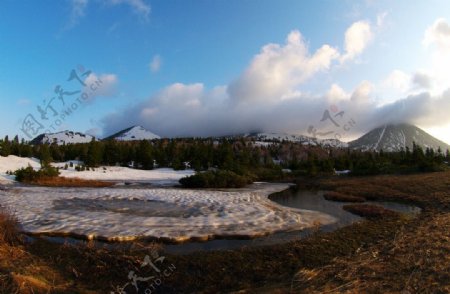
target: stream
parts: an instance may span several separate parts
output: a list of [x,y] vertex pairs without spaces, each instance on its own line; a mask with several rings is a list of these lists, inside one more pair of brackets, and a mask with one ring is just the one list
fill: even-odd
[[[273,201],[281,205],[289,207],[323,212],[335,217],[338,221],[332,224],[319,227],[320,231],[327,232],[333,231],[363,219],[363,218],[349,212],[345,211],[342,207],[347,204],[353,204],[326,200],[323,196],[324,191],[316,190],[299,190],[289,189],[282,192],[272,194],[268,197]],[[254,246],[272,245],[297,240],[306,237],[312,233],[313,229],[309,228],[300,231],[296,231],[275,233],[264,237],[247,240],[213,240],[205,242],[193,242],[184,244],[166,245],[164,247],[167,252],[181,254],[202,250],[228,250]],[[422,210],[415,206],[401,203],[384,201],[366,201],[365,204],[375,204],[394,211],[407,214],[419,214]]]

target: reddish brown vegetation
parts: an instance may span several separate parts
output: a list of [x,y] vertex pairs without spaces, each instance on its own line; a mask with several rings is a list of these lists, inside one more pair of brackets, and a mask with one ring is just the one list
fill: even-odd
[[389,210],[377,205],[365,204],[354,204],[352,205],[345,205],[344,204],[343,209],[348,211],[359,216],[369,218],[377,218],[389,216],[392,216],[396,214],[396,212]]
[[19,233],[19,225],[17,221],[10,213],[5,210],[0,206],[0,243],[6,243],[11,245],[15,245],[21,243],[21,236]]
[[358,177],[341,177],[343,178],[332,177],[322,180],[314,185],[320,185],[321,188],[351,195],[357,195],[365,198],[369,200],[388,200],[412,203],[420,206],[426,209],[437,209],[450,208],[450,198],[448,194],[450,190],[450,172],[437,172],[435,173],[419,174],[411,175]]
[[35,185],[51,187],[96,187],[96,188],[113,186],[116,183],[110,182],[101,181],[93,180],[87,180],[76,178],[54,177],[42,177],[29,183]]
[[331,201],[348,202],[363,202],[366,200],[362,197],[359,197],[341,193],[332,191],[331,191],[324,194],[324,198]]

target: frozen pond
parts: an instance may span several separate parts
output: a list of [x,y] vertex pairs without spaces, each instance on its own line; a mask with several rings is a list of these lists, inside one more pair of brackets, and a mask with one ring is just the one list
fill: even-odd
[[21,224],[24,231],[29,233],[58,236],[73,236],[90,239],[117,241],[140,239],[161,239],[166,241],[179,242],[194,240],[207,240],[217,238],[244,238],[260,236],[283,231],[296,231],[311,227],[319,223],[323,225],[334,223],[336,219],[324,213],[287,207],[278,204],[268,199],[270,194],[287,189],[288,184],[254,184],[248,188],[236,190],[195,190],[171,188],[137,188],[133,187],[99,188],[57,188],[12,186],[0,191],[0,203],[15,213]]

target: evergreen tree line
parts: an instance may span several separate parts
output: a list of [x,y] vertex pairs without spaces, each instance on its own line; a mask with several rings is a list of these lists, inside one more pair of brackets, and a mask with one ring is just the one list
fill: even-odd
[[259,166],[259,153],[244,143],[240,148],[237,143],[226,140],[219,142],[207,139],[167,139],[150,141],[146,140],[126,142],[112,140],[104,141],[94,141],[87,143],[69,144],[65,145],[49,144],[31,145],[24,141],[19,142],[17,138],[9,140],[7,135],[2,141],[0,138],[0,156],[14,155],[22,157],[35,157],[46,163],[53,161],[61,162],[78,159],[82,161],[89,167],[97,167],[101,165],[110,165],[131,166],[143,169],[152,169],[156,166],[161,167],[171,167],[175,169],[182,169],[189,167],[199,171],[214,167],[227,170],[239,169],[239,165],[248,166]]
[[11,140],[6,136],[0,143],[0,155],[4,156],[13,155],[24,157],[35,157],[40,159],[42,163],[46,164],[52,161],[62,162],[77,159],[82,161],[89,167],[97,167],[101,165],[110,165],[130,166],[143,169],[152,169],[156,167],[170,167],[177,169],[191,168],[198,171],[212,169],[228,170],[240,175],[256,173],[260,179],[277,177],[282,175],[281,168],[289,168],[296,174],[313,175],[324,173],[331,173],[335,170],[351,170],[354,175],[365,175],[389,173],[400,173],[434,171],[442,170],[450,160],[449,151],[444,152],[440,149],[436,150],[429,148],[424,149],[416,144],[399,152],[381,152],[368,151],[364,152],[345,148],[327,148],[307,146],[290,142],[281,142],[267,146],[255,146],[250,140],[243,138],[214,140],[201,138],[179,139],[146,140],[127,142],[119,142],[114,140],[104,141],[93,141],[89,143],[61,145],[53,144],[31,145],[24,141],[19,141],[17,136]]
[[346,152],[337,155],[333,155],[333,149],[329,150],[329,156],[319,159],[317,155],[313,154],[309,154],[307,160],[299,161],[294,161],[288,166],[294,170],[306,170],[308,175],[316,175],[320,173],[331,173],[337,170],[350,170],[352,175],[399,174],[442,171],[448,169],[448,164],[450,161],[450,153],[447,149],[445,153],[439,147],[436,151],[430,147],[425,149],[414,143],[412,149],[407,147],[398,152],[385,152],[382,150],[378,152],[372,151],[360,151],[347,149]]

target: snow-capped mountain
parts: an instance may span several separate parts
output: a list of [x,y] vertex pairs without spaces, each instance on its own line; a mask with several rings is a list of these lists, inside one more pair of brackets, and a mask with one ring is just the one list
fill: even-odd
[[347,143],[340,141],[336,139],[320,139],[312,137],[301,135],[288,134],[278,133],[253,133],[245,136],[252,138],[256,142],[279,142],[286,141],[298,143],[305,145],[309,145],[316,146],[318,145],[326,147],[331,147],[344,148],[349,147]]
[[132,141],[145,140],[160,139],[160,136],[157,135],[149,131],[141,126],[134,126],[129,128],[128,128],[118,132],[106,138],[105,140],[109,140],[112,139],[120,141]]
[[348,143],[351,148],[363,150],[381,150],[391,152],[398,151],[407,147],[411,149],[414,141],[418,145],[424,148],[432,148],[436,150],[439,146],[443,151],[449,148],[449,145],[435,138],[419,128],[415,126],[407,124],[398,124],[394,125],[385,125],[377,128],[369,132],[358,139]]
[[51,144],[55,143],[59,145],[69,144],[84,143],[88,143],[92,141],[96,137],[78,132],[68,131],[63,131],[61,132],[45,134],[42,134],[33,139],[30,143],[35,145],[44,144]]

